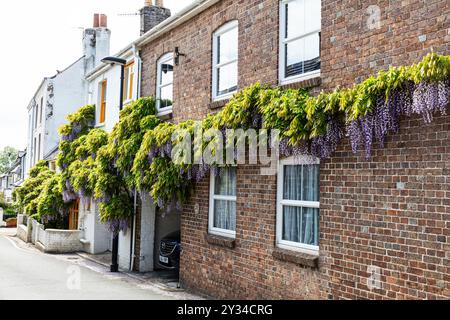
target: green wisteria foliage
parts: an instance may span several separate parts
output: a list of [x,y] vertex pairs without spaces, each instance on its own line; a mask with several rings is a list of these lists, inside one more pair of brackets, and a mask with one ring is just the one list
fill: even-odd
[[[349,88],[338,88],[331,92],[323,92],[313,97],[305,89],[289,89],[271,88],[257,83],[238,92],[221,111],[200,121],[187,121],[179,123],[163,122],[156,117],[155,102],[154,98],[143,98],[129,105],[121,112],[120,119],[109,136],[99,129],[92,129],[95,112],[94,106],[87,106],[69,117],[70,124],[60,129],[62,139],[58,163],[62,170],[60,177],[42,185],[48,190],[55,190],[58,178],[66,202],[78,197],[91,197],[99,203],[101,220],[109,225],[114,232],[126,228],[133,213],[133,195],[135,191],[148,192],[160,208],[175,205],[179,207],[188,196],[192,186],[208,174],[211,169],[220,171],[215,163],[211,164],[174,161],[174,150],[188,137],[192,137],[199,131],[203,133],[213,130],[224,132],[228,129],[277,129],[280,133],[280,153],[282,157],[305,154],[320,158],[329,158],[345,136],[349,137],[354,154],[364,150],[366,158],[370,159],[373,142],[383,147],[387,135],[398,131],[401,116],[421,115],[426,123],[431,122],[437,113],[446,114],[450,99],[450,57],[431,53],[418,63],[410,66],[392,67]],[[194,144],[191,151],[195,158],[201,156],[206,149],[215,154],[215,147],[210,147],[213,140]],[[30,204],[41,193],[39,189],[33,194],[20,193],[19,202],[27,205],[30,212],[36,212],[36,204]],[[51,210],[43,200],[41,210]],[[38,185],[36,177],[26,184]]]

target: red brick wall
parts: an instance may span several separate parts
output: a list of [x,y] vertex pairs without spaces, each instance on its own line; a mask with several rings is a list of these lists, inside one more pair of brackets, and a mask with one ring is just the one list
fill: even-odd
[[[367,163],[362,156],[354,156],[346,140],[333,157],[321,164],[320,260],[318,269],[305,268],[293,263],[277,260],[272,255],[275,245],[276,177],[260,177],[258,167],[246,166],[238,168],[237,238],[234,250],[209,244],[205,240],[208,228],[209,178],[197,185],[193,196],[184,208],[182,218],[182,238],[183,246],[181,276],[184,286],[220,298],[300,299],[305,298],[450,298],[450,185],[449,173],[450,161],[450,117],[437,117],[432,125],[425,126],[419,118],[403,119],[400,133],[389,137],[385,150],[375,149],[373,159]],[[348,86],[389,65],[402,65],[416,62],[434,46],[435,51],[449,54],[450,6],[446,0],[428,1],[377,1],[367,4],[358,0],[335,1],[322,1],[322,85],[314,90],[329,90],[337,86]],[[272,85],[278,84],[278,0],[228,1],[224,0],[143,49],[143,74],[142,91],[144,95],[155,95],[156,59],[176,46],[185,54],[174,74],[174,120],[199,119],[211,112],[211,41],[213,31],[228,20],[239,19],[239,84],[241,88],[257,81]],[[381,9],[381,29],[369,30],[366,25],[368,4],[378,4]],[[367,289],[368,266],[381,267],[382,289]]]

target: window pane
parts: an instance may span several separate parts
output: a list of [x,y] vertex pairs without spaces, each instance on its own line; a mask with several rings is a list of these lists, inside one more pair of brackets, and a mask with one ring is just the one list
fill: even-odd
[[283,209],[283,230],[282,239],[286,241],[318,246],[318,242],[319,210],[320,209],[284,206]]
[[128,96],[129,82],[129,73],[130,69],[129,68],[125,68],[124,73],[124,77],[123,94],[123,99],[124,101],[127,100]]
[[319,0],[305,0],[305,14],[303,15],[305,20],[305,25],[304,29],[306,34],[307,33],[322,29],[321,28],[321,1]]
[[282,239],[288,241],[300,243],[301,241],[301,217],[302,207],[295,207],[283,206],[283,230]]
[[161,70],[160,79],[160,85],[163,85],[168,84],[173,82],[173,60],[163,62],[160,66],[160,72]]
[[237,62],[229,64],[218,69],[217,95],[221,95],[233,92],[237,90],[237,84],[238,80],[237,71]]
[[304,165],[303,168],[303,182],[302,180],[303,193],[302,200],[307,201],[319,201],[319,178],[320,180],[319,174],[320,168],[319,170],[319,165]]
[[305,244],[318,246],[319,243],[318,238],[318,232],[319,226],[318,222],[319,214],[319,209],[315,208],[302,208],[302,216],[301,243]]
[[159,108],[162,109],[169,107],[171,107],[173,104],[173,85],[170,85],[160,88],[160,93],[159,98],[160,96],[159,104]]
[[283,199],[288,200],[302,200],[302,194],[301,190],[302,186],[302,165],[288,165],[284,167],[284,178],[283,195]]
[[215,195],[234,196],[236,196],[236,168],[224,168],[226,169],[222,170],[222,175],[215,176],[215,184],[214,188],[215,192]]
[[[289,2],[285,5],[286,15],[286,38],[290,38],[301,35],[305,33],[305,29],[304,27],[305,23],[304,18],[305,15],[304,10],[304,0],[298,0]],[[316,1],[318,0],[313,0]]]
[[320,37],[319,33],[317,33],[304,38],[305,43],[304,60],[304,68],[303,73],[305,73],[320,69]]
[[218,200],[214,200],[214,228],[218,228],[232,231],[236,231],[236,202],[234,201]]
[[289,43],[285,45],[286,55],[285,76],[288,77],[302,74],[316,70],[320,70],[320,40],[319,33],[308,36]]
[[218,59],[217,64],[225,63],[231,61],[236,60],[238,56],[238,27],[224,33],[217,38],[218,44]]
[[286,16],[286,27],[285,25],[286,38],[291,38],[300,36],[321,29],[321,0],[296,0],[285,4]]

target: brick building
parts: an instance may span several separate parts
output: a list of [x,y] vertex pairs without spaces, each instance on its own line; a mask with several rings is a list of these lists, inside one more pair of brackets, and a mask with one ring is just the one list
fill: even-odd
[[[184,207],[181,220],[182,246],[181,279],[184,286],[219,298],[310,299],[349,299],[362,298],[419,299],[450,298],[450,177],[449,116],[440,116],[429,126],[418,117],[402,119],[400,133],[390,136],[384,148],[374,148],[372,160],[366,161],[363,154],[354,155],[346,139],[331,158],[316,165],[308,183],[310,195],[301,215],[312,227],[308,229],[309,239],[306,246],[298,243],[307,238],[293,233],[287,242],[285,232],[280,236],[279,216],[285,205],[276,201],[284,183],[283,176],[260,176],[260,166],[243,165],[227,175],[228,182],[206,178],[195,186],[194,194]],[[246,1],[207,0],[199,2],[164,22],[137,41],[142,59],[142,96],[154,95],[172,103],[159,106],[161,114],[177,122],[190,119],[200,119],[221,108],[234,91],[259,81],[272,86],[307,87],[314,92],[349,86],[390,65],[407,65],[416,62],[433,48],[435,52],[448,54],[450,41],[450,6],[447,0],[363,1],[305,0],[252,0]],[[234,222],[211,223],[219,201],[228,201],[227,207]],[[215,186],[223,184],[230,192],[216,202]],[[177,58],[175,48],[182,54]]]

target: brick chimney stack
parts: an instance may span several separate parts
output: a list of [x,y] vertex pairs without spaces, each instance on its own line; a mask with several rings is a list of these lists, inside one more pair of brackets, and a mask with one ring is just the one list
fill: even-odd
[[102,59],[110,54],[110,45],[111,31],[107,27],[107,16],[104,14],[94,14],[93,19],[93,27],[85,29],[83,35],[83,51],[85,58],[85,71],[88,72],[100,64],[101,59]]
[[170,17],[171,13],[169,9],[163,7],[163,0],[145,0],[145,6],[140,10],[141,20],[141,35],[142,35],[156,26],[165,20]]

